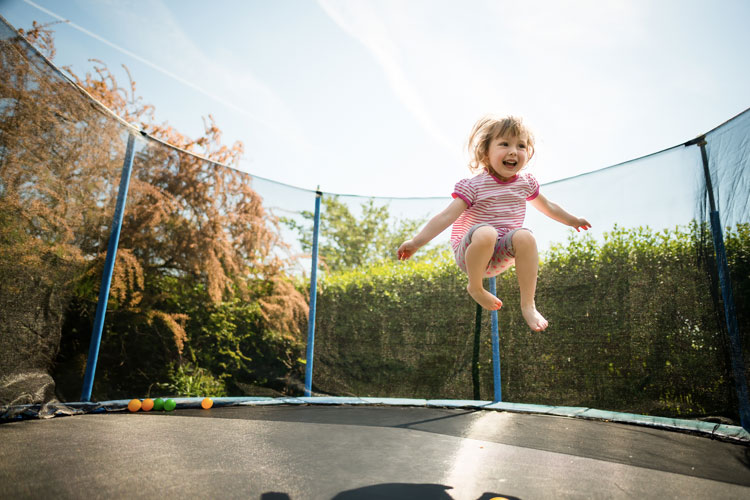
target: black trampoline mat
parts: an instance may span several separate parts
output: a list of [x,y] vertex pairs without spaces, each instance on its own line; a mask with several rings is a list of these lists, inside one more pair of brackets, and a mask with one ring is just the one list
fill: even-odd
[[372,406],[275,405],[222,407],[209,410],[182,409],[169,413],[137,413],[91,414],[45,420],[21,421],[0,425],[0,482],[8,499],[54,496],[59,498],[145,496],[204,498],[257,498],[270,499],[325,498],[512,498],[671,498],[675,497],[750,498],[750,446],[688,434],[637,426],[573,418],[494,411],[416,407]]

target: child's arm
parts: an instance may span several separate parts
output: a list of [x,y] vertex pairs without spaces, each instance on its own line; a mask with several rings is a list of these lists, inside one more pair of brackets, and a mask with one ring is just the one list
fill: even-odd
[[540,193],[538,196],[529,202],[533,206],[545,215],[557,221],[569,226],[573,227],[580,232],[580,228],[587,230],[592,226],[586,219],[577,217],[567,212],[557,204],[549,200]]
[[399,260],[405,260],[411,257],[418,249],[426,244],[443,231],[455,221],[467,207],[467,203],[460,198],[455,198],[444,210],[432,218],[418,234],[412,239],[403,243],[398,250],[398,256]]

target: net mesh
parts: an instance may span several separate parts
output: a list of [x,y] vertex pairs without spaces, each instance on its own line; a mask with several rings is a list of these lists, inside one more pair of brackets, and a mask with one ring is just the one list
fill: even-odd
[[[534,231],[542,254],[536,304],[552,325],[544,334],[531,332],[520,315],[517,279],[512,269],[497,278],[498,295],[505,302],[499,320],[503,400],[511,402],[590,407],[655,415],[738,418],[738,406],[708,219],[707,194],[699,147],[681,145],[646,157],[541,187],[547,197],[595,225],[588,234],[577,234],[529,209],[525,225]],[[93,394],[97,400],[159,393],[252,395],[302,394],[314,192],[252,176],[139,135]],[[0,402],[4,405],[78,400],[127,136],[134,131],[76,87],[3,21],[0,25],[0,230]],[[446,197],[423,199],[371,198],[323,193],[313,390],[316,394],[491,400],[493,396],[489,314],[477,315],[476,305],[465,292],[466,279],[451,258],[447,230],[410,262],[396,262],[394,253],[400,242],[449,203],[452,186],[445,186]],[[748,277],[750,273],[749,150],[750,113],[746,112],[706,134],[713,186],[723,223],[744,355],[748,359]]]
[[86,256],[104,251],[100,239],[90,237],[93,229],[110,223],[114,206],[112,194],[116,193],[124,148],[122,129],[115,120],[103,113],[65,80],[28,45],[17,40],[12,28],[0,22],[0,65],[2,73],[0,93],[0,324],[0,400],[4,403],[28,403],[51,399],[54,395],[54,382],[49,372],[59,350],[64,312],[71,295],[71,284],[86,268]]

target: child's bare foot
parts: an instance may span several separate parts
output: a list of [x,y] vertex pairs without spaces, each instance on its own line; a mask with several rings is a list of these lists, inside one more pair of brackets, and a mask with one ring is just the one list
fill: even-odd
[[548,326],[548,321],[539,313],[534,305],[530,306],[522,307],[522,312],[523,316],[530,328],[534,331],[541,331],[545,330]]
[[467,291],[474,300],[484,308],[491,311],[498,310],[502,307],[502,301],[482,287],[474,288],[467,286]]

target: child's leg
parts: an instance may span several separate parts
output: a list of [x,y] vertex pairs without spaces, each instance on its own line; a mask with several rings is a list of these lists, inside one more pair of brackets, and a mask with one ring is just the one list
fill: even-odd
[[512,241],[515,254],[515,265],[520,291],[520,300],[523,317],[533,331],[541,331],[547,328],[548,322],[537,310],[535,304],[535,295],[538,271],[538,250],[534,236],[530,231],[522,229],[515,232],[512,237]]
[[471,236],[471,242],[465,252],[465,261],[468,278],[468,283],[467,290],[471,297],[483,307],[489,310],[497,310],[502,306],[502,302],[495,296],[484,289],[483,284],[483,278],[487,269],[488,264],[494,253],[498,235],[497,231],[492,226],[482,226],[474,230]]

